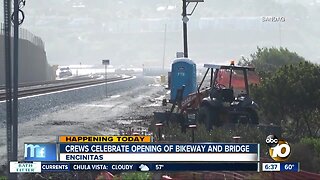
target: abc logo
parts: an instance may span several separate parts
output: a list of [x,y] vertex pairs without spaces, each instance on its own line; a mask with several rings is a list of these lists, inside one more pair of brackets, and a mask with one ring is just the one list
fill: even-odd
[[271,158],[276,161],[286,161],[289,157],[291,150],[289,145],[285,140],[279,139],[274,135],[269,135],[266,139],[266,143],[269,147],[269,153]]

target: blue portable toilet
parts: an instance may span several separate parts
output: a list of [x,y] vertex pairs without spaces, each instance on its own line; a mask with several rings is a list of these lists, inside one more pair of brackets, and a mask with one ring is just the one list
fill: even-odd
[[191,93],[196,92],[197,88],[196,71],[196,64],[191,60],[187,58],[178,58],[177,60],[176,58],[172,64],[171,75],[171,80],[170,89],[171,91],[170,102],[174,102],[176,99],[177,94],[177,90],[182,88],[184,84],[185,88],[182,97],[183,99]]

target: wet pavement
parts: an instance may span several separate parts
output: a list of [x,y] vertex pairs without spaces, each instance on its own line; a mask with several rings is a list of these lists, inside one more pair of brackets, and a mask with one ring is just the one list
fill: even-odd
[[[24,142],[55,142],[58,135],[118,135],[120,130],[126,130],[130,128],[139,129],[147,129],[153,117],[153,111],[160,111],[164,109],[161,105],[162,98],[167,93],[163,86],[159,85],[159,79],[154,77],[139,77],[139,83],[131,84],[127,86],[121,86],[122,89],[110,91],[108,98],[102,96],[98,98],[87,99],[86,101],[75,102],[67,104],[63,104],[49,108],[35,116],[24,112],[26,115],[19,117],[19,160],[22,160]],[[6,127],[0,127],[0,164],[4,164],[6,159]]]

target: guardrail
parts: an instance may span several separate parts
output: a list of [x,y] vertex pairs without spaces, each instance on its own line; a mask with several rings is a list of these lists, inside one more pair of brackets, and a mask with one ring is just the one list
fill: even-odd
[[[23,39],[28,41],[35,45],[36,46],[38,46],[40,48],[45,49],[45,45],[43,41],[40,37],[35,35],[29,31],[23,28],[19,28],[19,39]],[[4,35],[4,24],[2,23],[0,23],[0,35]],[[13,31],[11,31],[11,37],[13,37]],[[12,28],[13,30],[13,27]]]

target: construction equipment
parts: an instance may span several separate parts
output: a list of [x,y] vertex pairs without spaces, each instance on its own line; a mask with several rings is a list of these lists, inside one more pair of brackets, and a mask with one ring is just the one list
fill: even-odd
[[[206,64],[203,66],[207,69],[196,91],[187,95],[184,92],[187,87],[184,85],[177,89],[173,96],[175,99],[171,99],[172,106],[170,111],[164,112],[154,112],[155,120],[162,122],[175,121],[179,121],[183,131],[185,131],[188,125],[198,123],[204,123],[208,130],[212,129],[212,126],[221,126],[227,123],[240,123],[259,124],[258,116],[256,111],[259,106],[249,97],[249,91],[248,72],[253,72],[255,68],[249,67],[235,66],[233,61],[230,65],[222,65]],[[249,77],[255,83],[259,82],[258,76]],[[205,87],[204,83],[208,76],[210,77],[208,87]],[[234,84],[238,88],[233,88]],[[242,80],[243,85],[240,84]],[[244,89],[240,90],[242,86]]]
[[[203,65],[207,68],[207,72],[211,70],[211,74],[212,82],[210,88],[210,93],[208,97],[203,98],[200,104],[197,118],[199,122],[203,122],[209,131],[213,126],[221,126],[227,123],[237,123],[254,124],[258,124],[259,120],[257,112],[258,106],[252,99],[249,95],[249,89],[248,72],[254,71],[254,68],[250,67],[235,66],[232,62],[230,66],[223,66],[208,64]],[[229,76],[228,80],[228,84],[222,84],[223,80],[221,80],[223,74]],[[245,89],[234,88],[233,85],[237,83],[237,87],[241,87],[239,85],[242,78]],[[236,81],[233,82],[234,78]]]

